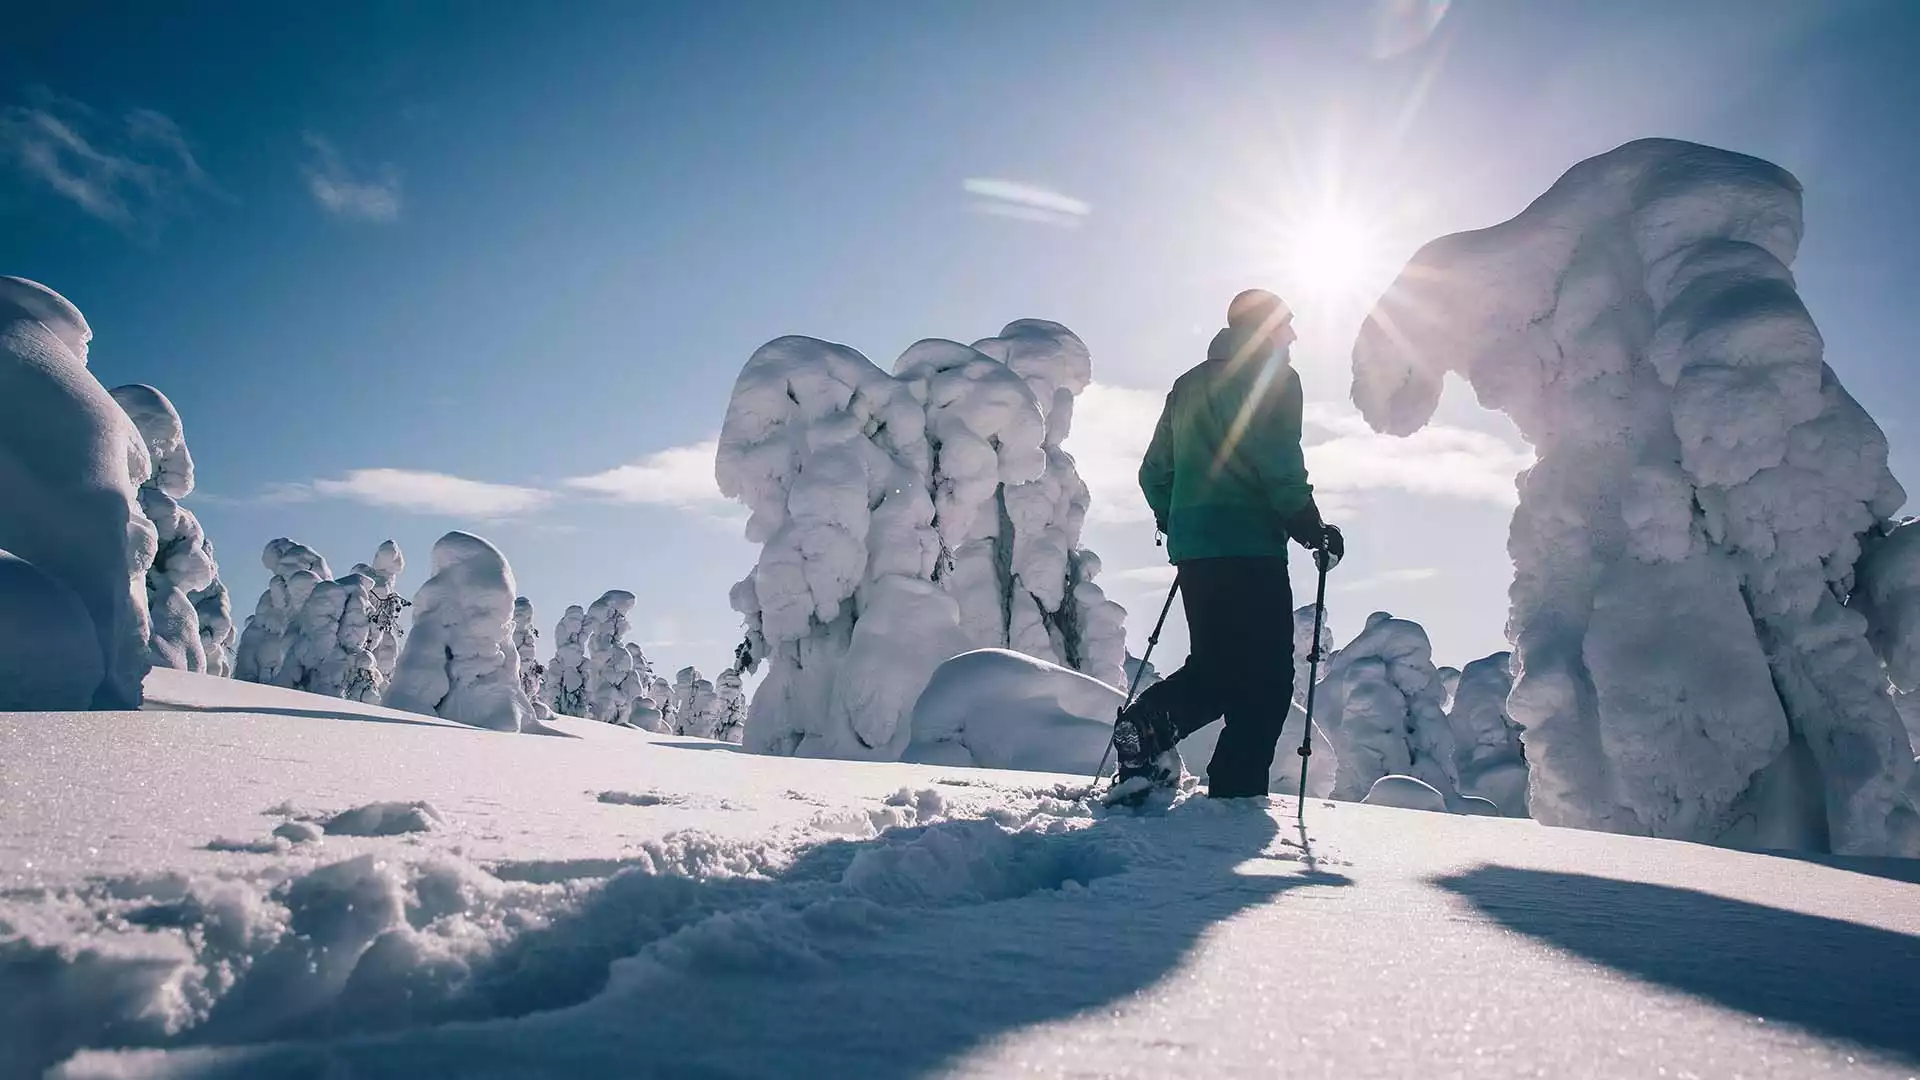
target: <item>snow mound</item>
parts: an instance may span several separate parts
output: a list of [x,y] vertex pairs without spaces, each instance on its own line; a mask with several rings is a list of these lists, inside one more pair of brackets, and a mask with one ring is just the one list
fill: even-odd
[[[95,708],[138,708],[143,678],[149,668],[150,621],[145,577],[157,551],[153,526],[139,509],[137,489],[151,470],[148,452],[132,422],[86,367],[91,331],[77,307],[45,286],[16,277],[0,277],[0,499],[0,547],[72,593],[88,613],[96,643],[90,654],[76,653],[67,661],[77,669],[103,673],[92,695]],[[0,668],[14,669],[25,661],[24,649],[44,660],[46,646],[7,639]]]
[[[1432,418],[1446,372],[1465,376],[1484,405],[1506,412],[1538,454],[1521,478],[1509,547],[1515,566],[1509,624],[1516,678],[1507,708],[1526,733],[1532,815],[1549,823],[1711,842],[1744,816],[1773,813],[1753,802],[1764,790],[1780,809],[1801,808],[1816,849],[1866,854],[1920,854],[1920,820],[1908,791],[1914,761],[1860,614],[1845,607],[1866,533],[1903,503],[1881,431],[1839,383],[1789,270],[1803,233],[1801,186],[1787,171],[1755,158],[1679,141],[1649,138],[1577,164],[1519,216],[1491,228],[1439,238],[1420,250],[1368,318],[1353,350],[1353,399],[1374,429],[1406,436]],[[1812,774],[1782,765],[1796,739],[1811,750]],[[1790,772],[1815,784],[1812,794],[1761,778]]]
[[325,834],[347,836],[389,836],[431,831],[444,825],[445,818],[431,803],[424,801],[385,801],[358,806],[327,818],[322,825]]
[[911,740],[902,755],[903,761],[954,766],[975,766],[1091,775],[1105,753],[1124,694],[1112,687],[1081,673],[1005,649],[982,649],[962,653],[937,667],[912,709]]
[[403,646],[385,702],[390,707],[436,715],[478,727],[517,732],[534,721],[533,707],[521,685],[512,635],[515,582],[506,558],[488,540],[454,530],[435,543],[431,558],[432,575],[415,595],[412,629]]
[[68,587],[8,552],[0,551],[0,643],[0,712],[38,710],[73,710],[89,708],[102,681],[104,670],[94,625],[82,600]]
[[1448,802],[1441,792],[1421,780],[1411,776],[1393,774],[1382,777],[1372,783],[1362,802],[1368,805],[1386,806],[1443,813],[1448,812]]

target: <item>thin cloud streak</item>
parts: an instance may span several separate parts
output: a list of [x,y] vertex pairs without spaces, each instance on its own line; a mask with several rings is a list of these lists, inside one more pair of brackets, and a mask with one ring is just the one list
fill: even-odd
[[95,109],[43,90],[32,93],[30,103],[0,109],[0,160],[7,160],[18,171],[70,202],[92,217],[125,228],[157,225],[157,220],[184,209],[189,191],[216,191],[177,123],[157,110],[134,107],[116,121],[104,120]]
[[339,498],[385,508],[421,513],[487,519],[502,519],[516,516],[547,506],[556,496],[551,492],[535,488],[471,480],[438,472],[392,468],[353,469],[340,479],[318,479],[307,485],[275,485],[268,497],[282,501],[305,501],[316,497]]
[[333,216],[344,219],[383,223],[389,223],[399,219],[402,207],[402,181],[397,169],[389,163],[378,167],[373,178],[358,177],[346,166],[335,146],[327,139],[309,131],[303,137],[313,157],[302,168],[309,191],[320,206]]
[[967,205],[972,212],[1064,228],[1078,228],[1092,212],[1091,204],[1081,199],[1041,186],[1009,179],[976,177],[963,180],[961,188],[975,199]]
[[731,507],[733,503],[721,494],[714,478],[714,464],[718,446],[717,439],[655,451],[636,461],[593,474],[565,479],[562,484],[565,488],[617,502],[719,510]]

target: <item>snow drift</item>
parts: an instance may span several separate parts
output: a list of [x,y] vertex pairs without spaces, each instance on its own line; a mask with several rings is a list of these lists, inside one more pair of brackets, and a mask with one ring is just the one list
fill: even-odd
[[405,641],[384,703],[387,707],[431,714],[479,727],[516,732],[534,723],[534,711],[521,684],[512,631],[516,586],[505,556],[486,539],[455,530],[436,541],[431,556],[431,576],[415,594],[412,630]]
[[1914,761],[1860,613],[1846,608],[1864,533],[1899,507],[1905,495],[1887,469],[1885,438],[1824,362],[1822,342],[1788,271],[1802,235],[1800,184],[1784,170],[1758,159],[1680,141],[1643,139],[1577,165],[1512,221],[1426,244],[1368,317],[1353,351],[1353,399],[1375,429],[1405,436],[1431,419],[1447,371],[1465,376],[1484,405],[1506,413],[1536,450],[1538,463],[1521,476],[1509,547],[1515,564],[1509,626],[1516,678],[1507,708],[1525,731],[1532,815],[1549,823],[1712,841],[1766,800],[1811,817],[1802,830],[1836,852],[1920,854],[1920,825],[1909,789]]
[[1073,398],[1090,382],[1091,364],[1084,343],[1059,324],[1024,319],[971,346],[931,338],[907,349],[891,376],[848,347],[799,336],[776,339],[755,352],[737,380],[715,459],[721,491],[750,508],[747,537],[763,546],[758,564],[733,590],[732,603],[747,621],[744,668],[770,667],[749,709],[744,743],[762,752],[864,758],[897,758],[912,737],[906,719],[938,664],[973,647],[1010,648],[1118,684],[1124,655],[1123,612],[1094,584],[1100,561],[1078,545],[1089,497],[1061,443],[1070,428]]
[[[140,511],[136,491],[151,471],[150,455],[127,415],[86,368],[91,330],[76,306],[43,285],[15,277],[0,277],[0,505],[0,548],[34,567],[35,575],[15,567],[7,575],[31,595],[0,595],[13,620],[39,610],[62,622],[48,631],[72,647],[70,608],[49,594],[63,589],[81,602],[92,624],[95,646],[65,658],[77,670],[101,672],[91,700],[98,709],[136,708],[141,700],[141,681],[150,667],[146,575],[157,549],[153,526]],[[47,660],[48,643],[8,639],[0,648],[0,676]]]

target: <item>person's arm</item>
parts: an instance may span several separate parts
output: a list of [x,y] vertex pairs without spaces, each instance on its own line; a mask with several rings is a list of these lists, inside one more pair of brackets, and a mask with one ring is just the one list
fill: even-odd
[[1174,484],[1174,467],[1172,426],[1173,396],[1170,392],[1138,474],[1139,483],[1159,531],[1166,532]]
[[1303,435],[1303,396],[1298,375],[1289,366],[1266,392],[1275,396],[1268,406],[1257,411],[1250,435],[1254,443],[1250,455],[1274,510],[1288,523],[1289,535],[1307,545],[1306,536],[1318,536],[1321,520],[1314,502],[1301,444]]

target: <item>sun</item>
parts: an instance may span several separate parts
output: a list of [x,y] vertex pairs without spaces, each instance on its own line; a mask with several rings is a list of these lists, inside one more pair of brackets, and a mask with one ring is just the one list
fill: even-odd
[[1363,214],[1336,202],[1314,207],[1284,223],[1276,238],[1285,270],[1293,291],[1317,306],[1338,308],[1369,301],[1381,284],[1379,277],[1386,266],[1380,229]]

